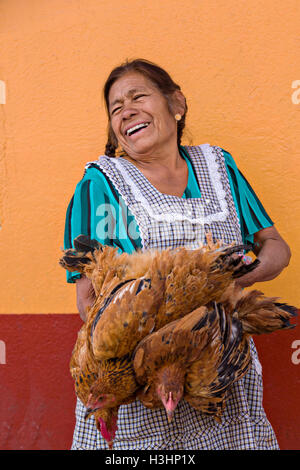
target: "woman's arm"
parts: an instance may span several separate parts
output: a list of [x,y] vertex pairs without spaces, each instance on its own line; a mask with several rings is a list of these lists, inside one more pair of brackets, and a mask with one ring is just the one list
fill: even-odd
[[[107,215],[107,212],[112,205],[115,209],[114,213],[118,214],[118,206],[114,196],[111,196],[110,187],[105,177],[101,172],[94,168],[87,168],[83,178],[77,185],[73,196],[69,204],[66,215],[64,239],[64,249],[74,248],[73,241],[78,235],[87,234],[93,239],[97,240],[103,245],[110,244],[114,236],[112,231],[115,226],[115,221],[113,217],[113,213]],[[77,307],[82,320],[86,322],[86,309],[93,304],[95,299],[91,283],[86,277],[81,276],[79,272],[67,272],[67,281],[70,283],[76,283],[76,289]],[[95,210],[100,207],[105,207],[104,215],[98,215],[97,210]],[[105,227],[107,226],[107,233],[103,230],[99,230],[99,227]],[[106,224],[105,220],[110,220],[111,223]]]
[[95,299],[95,295],[93,287],[91,281],[87,277],[83,276],[80,279],[76,280],[76,290],[77,306],[81,319],[85,322],[87,318],[87,308],[93,304]]
[[247,287],[252,285],[256,282],[261,282],[270,280],[276,278],[289,263],[291,255],[290,248],[280,235],[274,226],[272,226],[261,230],[254,234],[254,241],[257,245],[254,251],[260,261],[258,267],[251,272],[243,276],[235,281],[242,287]]

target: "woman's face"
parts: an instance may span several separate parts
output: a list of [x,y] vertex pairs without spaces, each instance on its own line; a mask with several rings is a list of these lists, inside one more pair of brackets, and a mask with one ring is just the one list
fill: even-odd
[[177,124],[175,120],[174,115],[182,110],[175,110],[173,114],[170,113],[166,99],[151,81],[138,72],[129,72],[117,80],[112,86],[109,93],[109,112],[111,121],[111,125],[119,144],[127,154],[133,158],[141,156],[151,155],[159,150],[162,151],[164,147],[177,142]]

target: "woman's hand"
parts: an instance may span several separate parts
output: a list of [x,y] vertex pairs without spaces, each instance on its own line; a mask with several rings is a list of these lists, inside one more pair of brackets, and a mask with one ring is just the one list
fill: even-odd
[[76,281],[76,288],[77,306],[81,319],[85,322],[87,318],[87,308],[91,306],[94,302],[95,298],[95,293],[91,281],[87,277],[83,276]]
[[254,242],[257,243],[256,247],[254,251],[261,263],[251,272],[237,279],[236,283],[242,287],[247,287],[252,285],[256,282],[261,282],[271,280],[277,277],[281,272],[289,263],[291,255],[290,248],[280,235],[274,226],[272,226],[261,230],[254,235]]

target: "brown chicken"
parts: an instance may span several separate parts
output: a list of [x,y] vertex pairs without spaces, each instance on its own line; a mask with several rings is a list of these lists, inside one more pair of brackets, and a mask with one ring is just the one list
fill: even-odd
[[199,361],[217,334],[218,319],[216,314],[209,314],[207,307],[201,307],[187,315],[166,325],[143,339],[138,345],[133,356],[133,366],[137,381],[143,387],[138,394],[139,399],[147,408],[165,408],[170,420],[178,403],[183,398],[186,372],[195,361]]
[[235,258],[232,255],[245,249],[250,250],[253,245],[223,246],[218,241],[215,245],[207,236],[208,244],[196,250],[188,250],[184,248],[174,249],[170,248],[162,251],[155,250],[144,252],[139,251],[131,254],[124,253],[118,254],[117,248],[102,245],[86,236],[81,235],[74,240],[75,249],[65,250],[64,255],[60,260],[61,266],[70,271],[79,271],[91,280],[96,296],[105,299],[113,296],[112,303],[114,303],[115,293],[119,290],[119,299],[122,292],[131,288],[124,284],[135,279],[149,283],[152,295],[157,294],[160,298],[158,311],[155,316],[155,329],[158,330],[162,326],[211,301],[218,301],[227,287],[231,285],[234,279],[254,269],[259,263],[258,259],[246,266],[239,257]]
[[[95,304],[90,308],[84,334],[84,345],[76,344],[71,362],[80,364],[77,375],[77,393],[87,407],[87,415],[93,413],[98,421],[98,427],[105,435],[107,430],[109,435],[106,439],[109,443],[113,440],[116,428],[116,419],[118,407],[134,400],[139,389],[134,372],[131,356],[137,345],[145,336],[207,303],[214,300],[218,301],[224,296],[224,292],[231,287],[235,278],[256,267],[258,260],[247,266],[243,265],[240,258],[234,259],[232,255],[246,246],[226,247],[208,241],[208,245],[193,251],[184,248],[173,250],[138,252],[130,255],[125,253],[119,255],[116,248],[101,245],[85,236],[81,236],[74,240],[75,249],[65,251],[60,263],[65,269],[81,272],[92,281],[96,296]],[[227,302],[229,306],[229,296]]]
[[142,338],[154,329],[154,316],[157,309],[158,298],[155,293],[151,293],[151,286],[145,280],[134,280],[113,289],[109,296],[104,299],[99,295],[89,312],[87,321],[80,330],[70,363],[71,374],[75,381],[75,390],[77,395],[87,408],[86,418],[92,413],[95,418],[97,427],[111,449],[117,428],[117,416],[119,406],[134,401],[138,386],[133,371],[130,354]]
[[[70,362],[70,368],[71,376],[73,377],[75,386],[75,393],[85,406],[88,406],[88,402],[91,388],[98,376],[99,372],[99,362],[95,360],[93,353],[91,349],[91,344],[89,340],[89,333],[86,322],[79,331]],[[117,423],[118,407],[106,409],[97,410],[93,413],[97,427],[108,444],[109,448],[111,448],[117,429]]]
[[227,296],[226,310],[222,304],[212,303],[195,311],[149,335],[140,342],[134,353],[134,369],[137,381],[144,387],[138,394],[139,399],[147,408],[160,408],[164,406],[170,420],[179,401],[183,398],[194,408],[208,414],[211,414],[219,421],[225,408],[230,387],[246,373],[251,365],[250,344],[249,339],[252,334],[269,333],[278,329],[293,328],[289,320],[297,313],[295,308],[277,303],[271,298],[267,298],[257,291],[248,293],[240,292],[235,302]]

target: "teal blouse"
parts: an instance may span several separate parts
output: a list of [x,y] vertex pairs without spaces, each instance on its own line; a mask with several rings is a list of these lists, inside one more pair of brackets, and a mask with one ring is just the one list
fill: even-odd
[[[118,248],[120,252],[130,253],[142,247],[138,226],[134,217],[128,209],[122,197],[96,164],[86,170],[83,177],[76,187],[75,192],[67,208],[64,238],[64,249],[72,248],[74,238],[83,233],[98,240],[101,244],[110,245]],[[253,243],[253,235],[261,229],[274,225],[249,183],[238,169],[230,153],[222,149],[224,157],[232,194],[241,226],[241,232],[244,243],[249,241]],[[190,159],[184,147],[180,147],[180,153],[187,163],[188,167],[188,182],[182,198],[201,198],[201,192],[196,179]],[[67,272],[67,282],[72,283],[80,277],[80,273]]]

